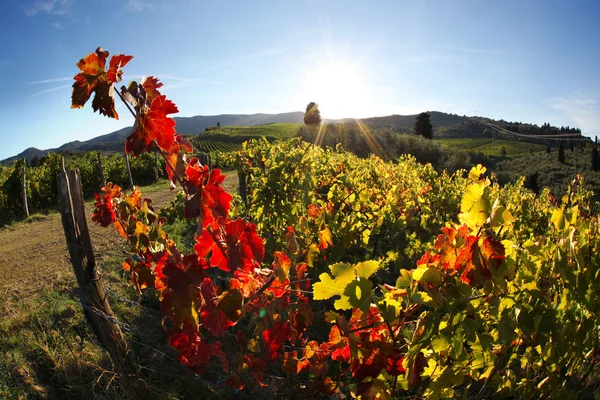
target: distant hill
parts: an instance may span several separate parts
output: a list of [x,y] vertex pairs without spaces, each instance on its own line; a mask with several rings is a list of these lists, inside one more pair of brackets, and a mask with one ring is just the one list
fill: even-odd
[[[255,126],[276,123],[289,123],[296,124],[303,123],[304,112],[287,112],[289,113],[269,114],[262,113],[254,114],[225,114],[209,116],[179,117],[175,117],[176,127],[177,132],[181,134],[196,135],[202,132],[207,128],[215,126],[218,122],[222,127],[229,126]],[[29,148],[15,156],[0,161],[0,163],[9,163],[17,159],[25,158],[29,161],[36,157],[41,158],[49,152],[74,151],[94,151],[111,152],[122,151],[125,142],[131,131],[131,127],[126,127],[114,132],[99,136],[86,141],[77,141],[69,142],[57,148],[42,150],[33,147]]]
[[[362,119],[362,122],[374,128],[382,128],[386,127],[395,128],[397,131],[405,133],[412,133],[417,114],[414,115],[395,115]],[[469,120],[469,117],[435,111],[428,111],[430,119],[435,131],[441,128],[449,127]]]
[[[212,128],[208,133],[213,137],[207,137],[203,140],[218,140],[228,137],[225,141],[239,143],[242,137],[230,138],[236,135],[262,135],[277,138],[290,136],[290,130],[299,128],[292,124],[303,124],[304,112],[291,112],[276,114],[226,114],[207,116],[175,117],[177,133],[188,135],[198,135],[208,128]],[[475,118],[436,111],[428,111],[434,130],[434,138],[440,139],[463,138],[492,138],[492,129],[487,125],[492,124],[500,128],[526,135],[541,135],[571,133],[581,134],[580,129],[565,127],[558,128],[545,124],[541,127],[527,123],[500,121],[487,118]],[[73,141],[54,149],[40,150],[32,147],[17,155],[2,161],[0,163],[8,163],[20,158],[32,159],[42,157],[49,152],[76,151],[88,151],[115,152],[122,151],[126,139],[130,133],[132,127],[127,127],[111,133],[99,136],[86,141]],[[412,133],[416,115],[394,115],[361,119],[362,122],[374,129],[390,130],[400,133]],[[525,138],[510,134],[494,133],[496,139],[516,140],[543,145],[548,144],[545,138]],[[233,130],[213,131],[218,122],[223,127],[262,127],[249,131],[239,131]],[[274,130],[267,129],[267,124],[290,124],[281,135],[282,126]],[[350,123],[353,119],[326,120],[329,123]],[[219,139],[216,136],[224,136]]]

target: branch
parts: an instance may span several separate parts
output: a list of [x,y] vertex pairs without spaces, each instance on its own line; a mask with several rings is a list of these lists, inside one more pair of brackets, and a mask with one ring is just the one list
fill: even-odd
[[273,282],[276,278],[276,275],[273,273],[270,277],[260,289],[254,294],[248,298],[245,305],[246,305],[251,302],[261,294],[267,289],[268,289]]

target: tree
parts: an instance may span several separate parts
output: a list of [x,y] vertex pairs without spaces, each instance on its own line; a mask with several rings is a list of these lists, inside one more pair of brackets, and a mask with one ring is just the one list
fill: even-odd
[[304,120],[305,125],[314,126],[320,125],[321,121],[321,119],[320,112],[318,108],[318,104],[314,103],[315,102],[311,102],[307,105]]
[[563,142],[561,141],[559,146],[558,157],[559,162],[564,163],[565,161],[565,151]]
[[549,155],[551,152],[551,148],[549,144],[548,144],[546,148],[546,151]]
[[219,123],[218,121],[216,125],[219,129],[221,125],[220,126],[220,122]]
[[597,146],[597,135],[595,138],[595,142],[592,149],[592,158],[591,160],[592,164],[592,168],[595,172],[596,171],[600,170],[600,155]]
[[423,112],[416,116],[415,126],[414,128],[416,134],[424,137],[428,139],[433,139],[433,127],[430,121],[430,115],[425,112]]
[[507,150],[505,146],[502,146],[501,149],[501,155],[505,157],[507,154]]

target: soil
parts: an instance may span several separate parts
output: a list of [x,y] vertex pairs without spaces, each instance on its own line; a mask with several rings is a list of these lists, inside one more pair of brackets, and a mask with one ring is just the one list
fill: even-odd
[[[0,277],[0,305],[7,296],[18,297],[29,296],[56,281],[74,280],[68,256],[61,220],[59,212],[32,217],[28,220],[0,229]],[[104,228],[91,221],[94,206],[93,202],[86,202],[86,215],[92,243],[99,264],[107,257],[113,255],[123,255],[124,241],[119,235],[110,228]],[[168,183],[163,186],[157,185],[141,189],[143,196],[152,198],[154,207],[158,210],[168,204],[176,196],[177,190],[169,190]],[[223,186],[229,191],[235,190],[238,176],[234,173],[226,173],[226,179]]]

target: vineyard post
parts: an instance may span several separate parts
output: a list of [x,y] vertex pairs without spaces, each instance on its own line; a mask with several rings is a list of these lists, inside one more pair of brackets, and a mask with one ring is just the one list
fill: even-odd
[[125,152],[125,157],[126,165],[128,173],[130,183],[130,187],[133,188],[134,186],[133,178],[132,175],[130,165],[129,157],[127,152]]
[[247,206],[247,190],[246,181],[244,173],[240,171],[238,174],[239,186],[239,193],[243,201],[245,206]]
[[106,183],[104,171],[100,152],[97,153],[98,162],[98,166],[100,175],[101,183],[101,188],[107,185],[106,184]]
[[24,210],[27,218],[29,218],[30,214],[29,214],[27,197],[26,180],[26,160],[24,157],[23,162],[23,168],[22,189],[24,207]]
[[159,179],[159,164],[158,157],[158,153],[155,149],[154,153],[155,167],[155,181],[158,181]]
[[79,170],[77,168],[66,172],[60,173],[57,177],[61,218],[71,262],[81,293],[81,300],[86,318],[100,343],[108,352],[117,370],[126,377],[138,373],[134,363],[134,355],[127,343],[118,325],[114,323],[115,319],[99,276],[86,220]]

